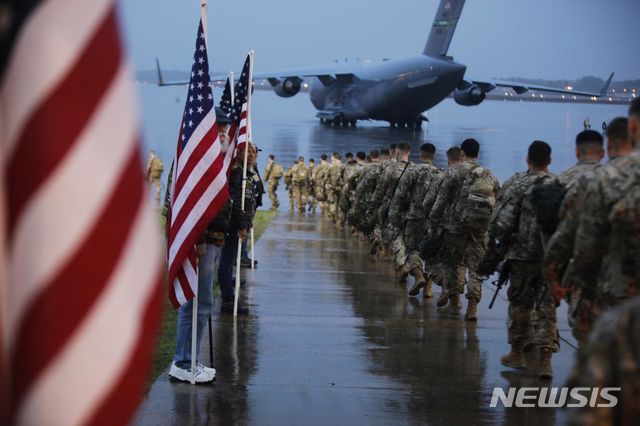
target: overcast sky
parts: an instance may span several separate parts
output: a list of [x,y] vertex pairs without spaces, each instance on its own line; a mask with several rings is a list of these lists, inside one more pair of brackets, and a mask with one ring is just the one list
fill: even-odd
[[[448,52],[456,61],[467,65],[467,76],[475,78],[504,78],[513,77],[555,79],[576,79],[590,74],[605,79],[615,70],[614,80],[640,79],[640,0],[467,0]],[[347,58],[377,60],[415,55],[422,52],[440,0],[235,0],[208,0],[209,63],[212,71],[239,71],[249,50],[255,50],[255,72],[326,63]],[[136,70],[155,69],[155,58],[159,57],[163,69],[188,71],[191,65],[200,10],[200,0],[120,0],[122,20],[128,49]]]

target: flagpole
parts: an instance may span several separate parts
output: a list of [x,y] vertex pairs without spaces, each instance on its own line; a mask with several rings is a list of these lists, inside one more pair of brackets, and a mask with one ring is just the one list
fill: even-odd
[[[242,194],[241,209],[244,215],[247,168],[247,160],[249,145],[251,142],[251,129],[250,125],[251,107],[251,98],[253,63],[254,50],[249,53],[250,60],[248,80],[247,95],[246,129],[247,129],[246,135],[245,152],[243,167]],[[237,316],[238,302],[240,286],[240,279],[242,243],[242,238],[239,238],[238,246],[236,275],[236,280],[234,300],[234,307],[233,314],[235,318]]]
[[232,106],[235,100],[235,94],[234,79],[234,75],[233,71],[231,71],[228,76],[230,91],[231,104]]
[[[196,380],[197,335],[197,322],[198,300],[198,295],[196,291],[196,294],[192,301],[193,305],[192,316],[192,333],[191,356],[191,384],[195,386]],[[205,47],[208,47],[207,38],[207,32],[206,9],[207,0],[202,0],[202,10],[201,17],[204,35],[205,37]],[[196,278],[198,275],[199,265],[196,265]]]

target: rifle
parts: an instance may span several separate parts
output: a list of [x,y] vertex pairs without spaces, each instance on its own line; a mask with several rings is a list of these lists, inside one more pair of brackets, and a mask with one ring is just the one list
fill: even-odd
[[488,309],[492,309],[493,305],[500,290],[506,283],[508,281],[510,272],[511,266],[509,259],[504,259],[498,267],[499,277],[497,281],[492,282],[492,284],[496,285],[496,289]]

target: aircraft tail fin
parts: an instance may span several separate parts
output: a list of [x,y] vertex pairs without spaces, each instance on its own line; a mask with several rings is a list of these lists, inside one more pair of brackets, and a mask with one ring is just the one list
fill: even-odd
[[423,52],[423,55],[435,57],[442,56],[446,56],[452,38],[459,18],[465,2],[465,0],[441,0],[431,30],[430,34]]
[[600,96],[606,96],[608,89],[614,75],[613,71],[609,78],[606,82],[602,89],[601,88]]
[[156,58],[157,71],[158,75],[158,85],[160,86],[164,86],[164,84],[160,66],[158,58]]

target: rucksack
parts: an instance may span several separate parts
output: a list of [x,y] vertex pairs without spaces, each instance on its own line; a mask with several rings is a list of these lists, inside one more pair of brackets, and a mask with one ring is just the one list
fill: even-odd
[[306,181],[308,178],[308,171],[307,167],[302,166],[300,167],[299,167],[296,173],[296,178],[295,180],[299,182],[300,181]]
[[[621,188],[622,198],[617,201],[610,210],[608,218],[611,225],[611,245],[610,249],[615,247],[619,259],[622,276],[635,282],[636,289],[640,284],[640,175],[637,171],[628,177]],[[614,277],[615,280],[623,277]]]
[[489,224],[495,205],[494,182],[494,178],[490,171],[481,167],[477,167],[469,172],[463,181],[458,200],[455,207],[458,212],[462,211],[460,218],[461,223],[465,228],[475,230],[486,230]]

